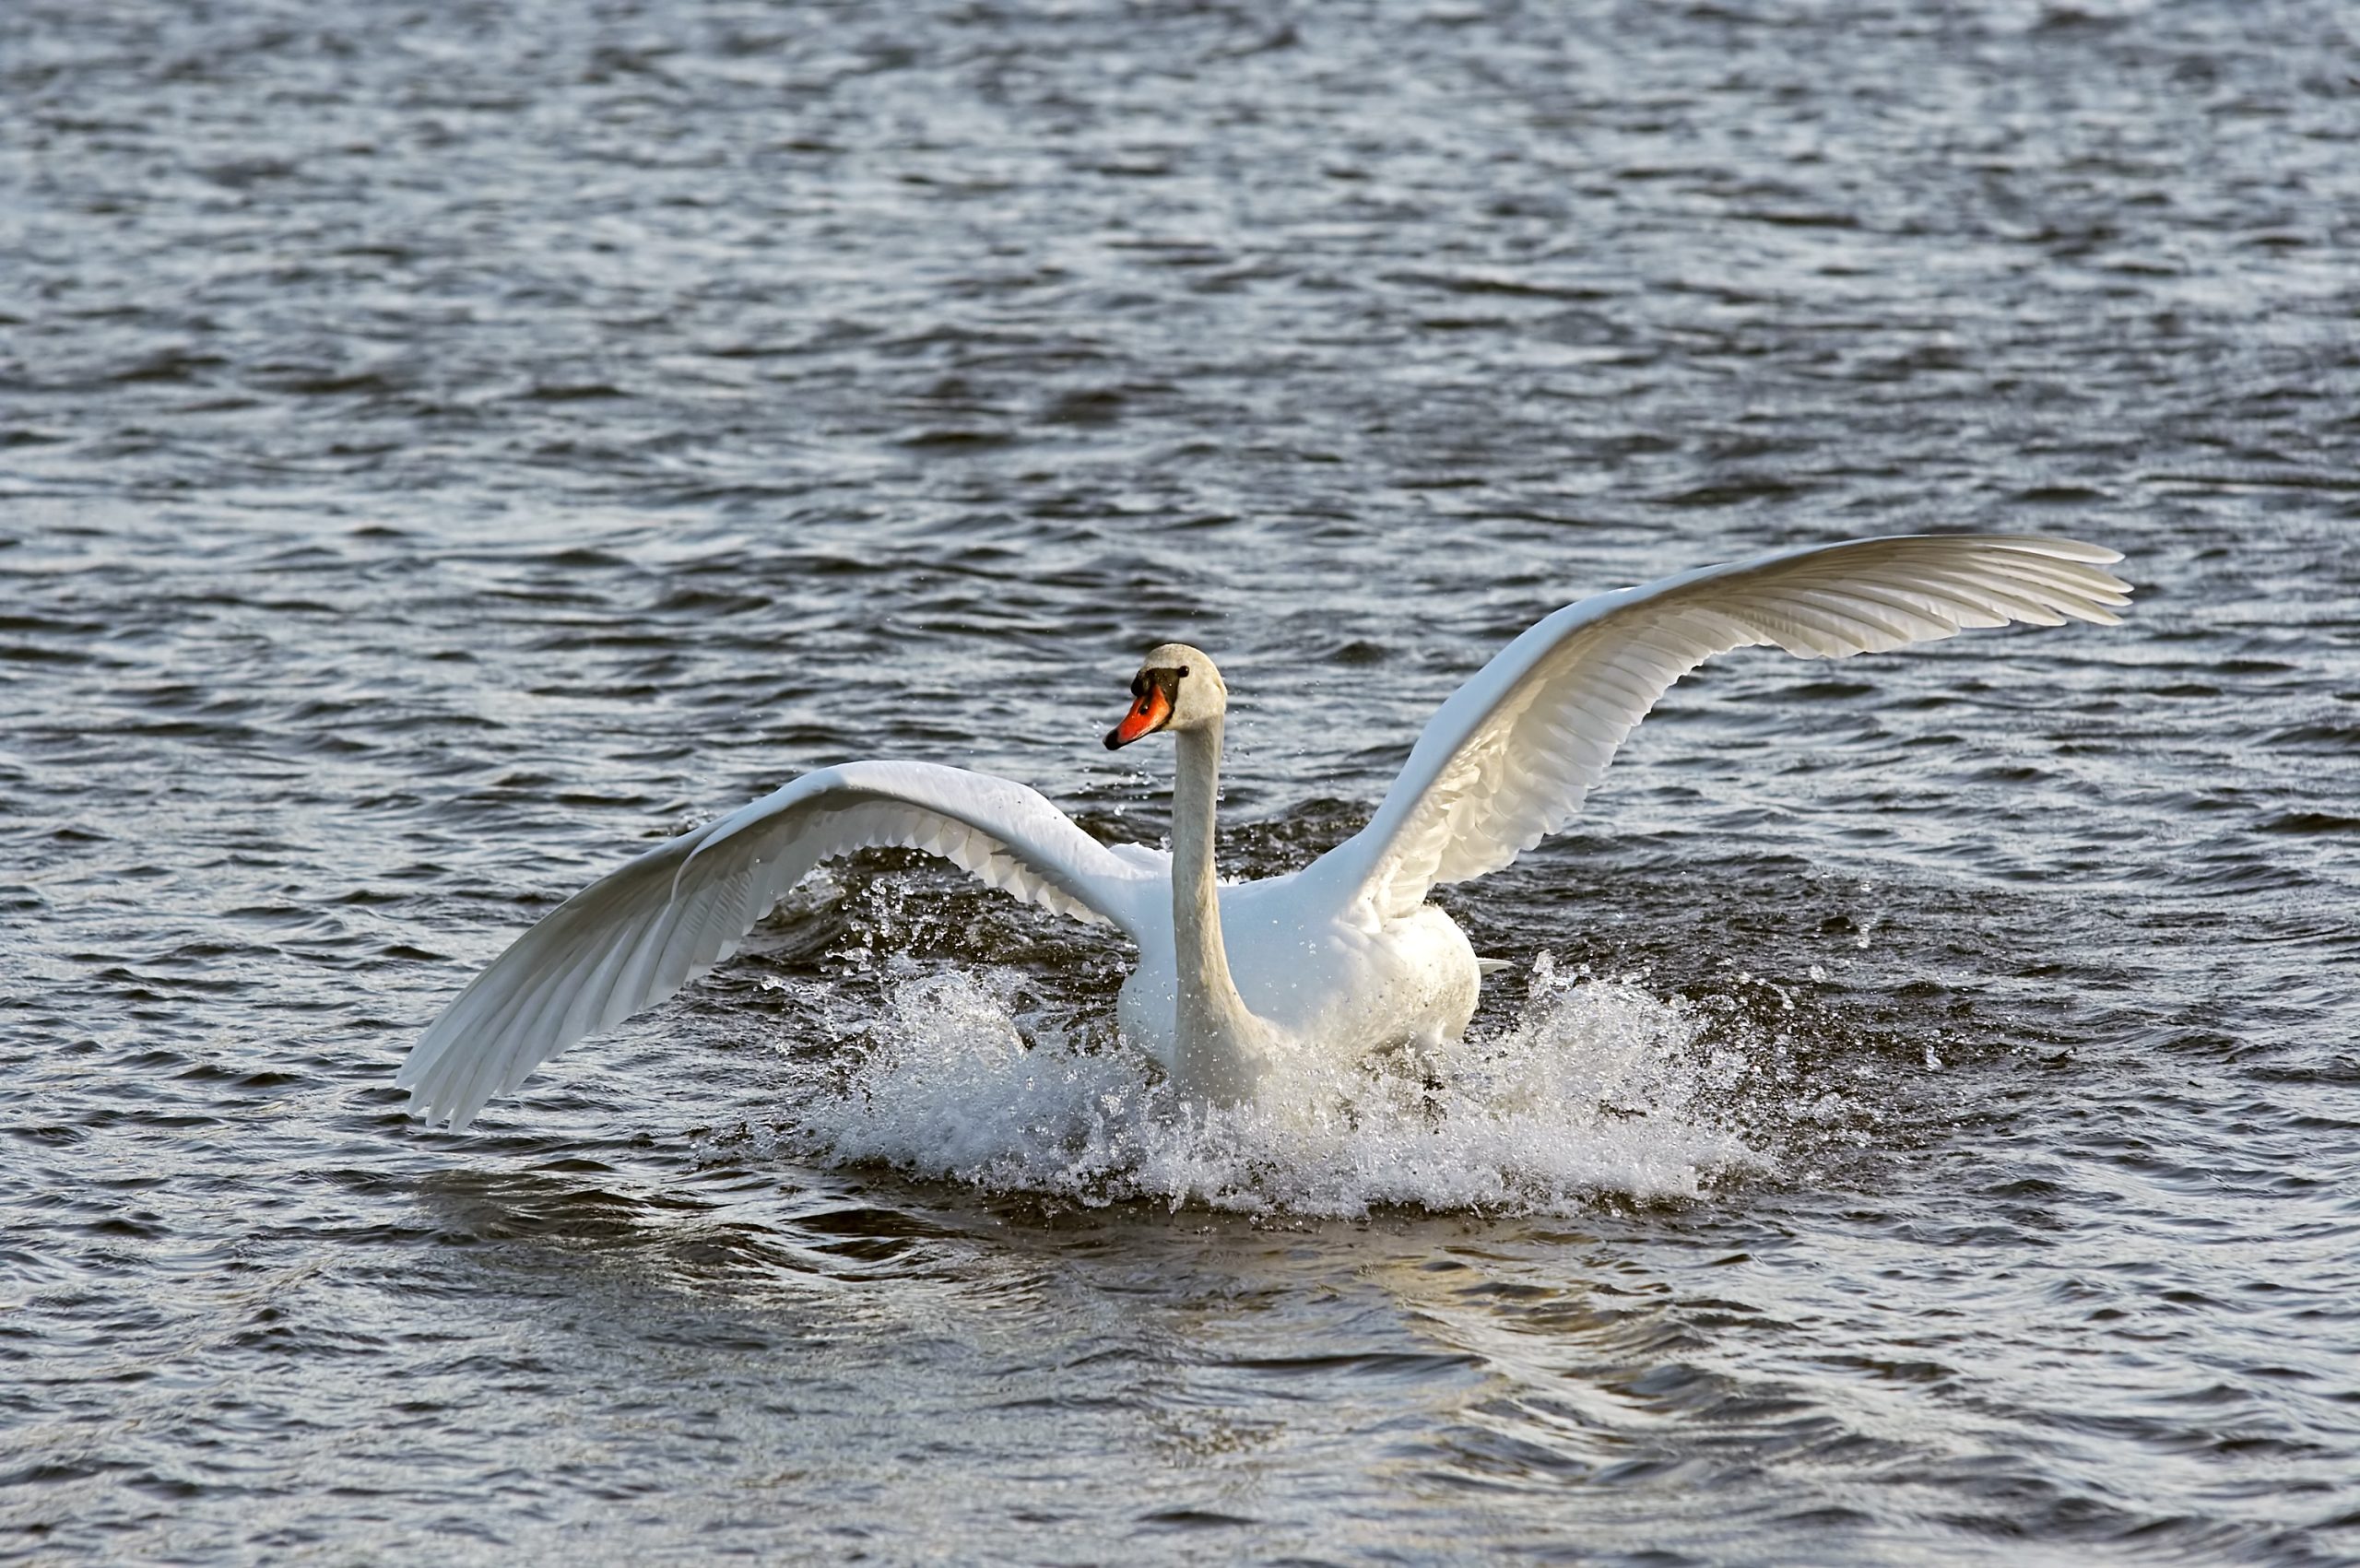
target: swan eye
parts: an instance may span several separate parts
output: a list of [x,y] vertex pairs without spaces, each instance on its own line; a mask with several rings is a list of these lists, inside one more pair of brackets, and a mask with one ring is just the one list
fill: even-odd
[[1175,678],[1185,678],[1189,675],[1190,671],[1189,666],[1183,666],[1178,667]]

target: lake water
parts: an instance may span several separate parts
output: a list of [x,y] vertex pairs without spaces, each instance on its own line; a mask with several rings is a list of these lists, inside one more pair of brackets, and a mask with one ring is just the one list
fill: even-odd
[[[0,1557],[100,1562],[2321,1562],[2360,1560],[2360,26],[2335,0],[1335,6],[155,3],[23,0],[0,17]],[[1214,650],[1233,690],[1222,855],[1242,875],[1296,866],[1364,821],[1431,708],[1522,626],[1583,594],[1788,543],[1957,527],[2062,533],[2118,547],[2140,595],[2124,627],[1986,633],[1840,666],[1734,654],[1672,692],[1565,835],[1441,900],[1506,969],[1426,1102],[1370,1097],[1330,1128],[1180,1129],[1140,1111],[1151,1077],[1109,1039],[1123,947],[903,855],[862,856],[804,886],[711,981],[559,1058],[463,1135],[409,1121],[392,1071],[457,986],[559,898],[645,845],[830,760],[926,757],[1023,779],[1107,838],[1162,838],[1169,749],[1101,749],[1142,650],[1174,637]]]

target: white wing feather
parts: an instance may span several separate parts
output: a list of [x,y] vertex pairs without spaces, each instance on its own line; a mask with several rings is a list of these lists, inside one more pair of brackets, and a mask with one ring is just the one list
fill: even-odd
[[492,1098],[514,1088],[557,1051],[666,998],[726,958],[787,891],[821,861],[867,847],[905,846],[944,855],[987,884],[1085,921],[1111,921],[1136,937],[1169,889],[1167,863],[1154,853],[1099,844],[1038,793],[1009,781],[944,766],[912,762],[856,762],[817,771],[715,822],[651,850],[576,894],[534,926],[474,979],[416,1044],[395,1080],[411,1091],[412,1112],[462,1127]]
[[1707,657],[1738,646],[1772,643],[1801,657],[1839,658],[1948,637],[1965,628],[2079,620],[2112,625],[2130,585],[2099,568],[2120,553],[2074,541],[2036,536],[1895,536],[1784,551],[1596,595],[1551,615],[1522,634],[1447,701],[1429,723],[1369,826],[1306,872],[1385,920],[1414,912],[1434,885],[1465,880],[1501,867],[1573,819],[1622,740],[1671,685]]

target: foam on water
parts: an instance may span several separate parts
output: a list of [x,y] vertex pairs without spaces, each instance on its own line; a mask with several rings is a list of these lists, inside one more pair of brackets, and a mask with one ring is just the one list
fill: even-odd
[[799,1118],[781,1134],[797,1156],[840,1164],[884,1163],[914,1175],[1101,1204],[1141,1198],[1250,1212],[1355,1216],[1380,1205],[1489,1212],[1558,1212],[1615,1196],[1646,1201],[1693,1197],[1719,1178],[1774,1168],[1775,1159],[1749,1131],[1747,1083],[1764,1077],[1751,1054],[1732,1048],[1692,1004],[1651,995],[1640,980],[1563,975],[1545,953],[1534,963],[1514,1022],[1417,1059],[1397,1055],[1349,1065],[1291,1058],[1277,1065],[1254,1104],[1211,1112],[1185,1104],[1139,1055],[1020,1012],[1021,977],[1012,971],[914,973],[889,989],[886,1008],[861,1032],[850,1074],[801,1085]]

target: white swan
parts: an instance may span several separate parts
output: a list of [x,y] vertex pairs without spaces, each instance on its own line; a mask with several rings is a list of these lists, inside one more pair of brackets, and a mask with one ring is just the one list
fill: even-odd
[[1460,928],[1426,899],[1431,889],[1495,870],[1571,820],[1622,739],[1673,682],[1711,654],[1745,644],[1774,644],[1800,656],[1838,658],[2012,622],[2114,624],[2130,585],[2101,569],[2118,551],[2038,536],[1906,536],[1788,550],[1591,596],[1547,617],[1514,641],[1437,711],[1367,827],[1299,872],[1221,887],[1214,870],[1215,798],[1227,690],[1210,658],[1193,647],[1166,643],[1149,654],[1109,749],[1168,730],[1178,744],[1172,852],[1098,843],[1030,787],[927,762],[863,761],[826,768],[634,859],[552,911],[478,975],[419,1041],[397,1076],[418,1114],[463,1126],[565,1045],[664,999],[722,960],[817,863],[866,847],[899,844],[941,854],[989,884],[1086,921],[1112,922],[1138,945],[1140,960],[1118,996],[1122,1036],[1160,1061],[1184,1093],[1223,1104],[1251,1097],[1275,1047],[1292,1043],[1347,1060],[1391,1043],[1455,1038],[1475,1011],[1481,967]]

